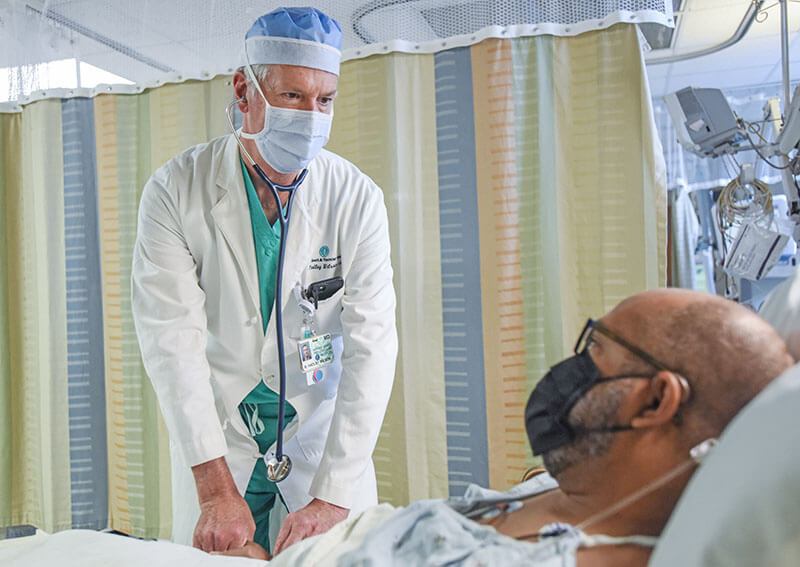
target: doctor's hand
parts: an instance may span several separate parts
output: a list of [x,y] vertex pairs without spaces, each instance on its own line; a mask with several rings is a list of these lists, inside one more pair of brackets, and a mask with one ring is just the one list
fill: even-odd
[[345,519],[350,510],[318,499],[313,499],[307,506],[295,512],[289,514],[284,521],[275,542],[274,555],[278,555],[284,549],[304,539],[320,533],[325,533],[336,524]]
[[243,547],[248,540],[252,540],[255,532],[255,524],[249,507],[236,488],[224,458],[219,458],[193,467],[201,513],[194,531],[193,546],[208,552],[219,551]]

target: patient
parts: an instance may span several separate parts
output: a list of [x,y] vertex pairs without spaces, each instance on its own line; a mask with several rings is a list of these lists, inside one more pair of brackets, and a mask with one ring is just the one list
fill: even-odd
[[[589,321],[576,346],[576,355],[553,367],[532,392],[525,413],[526,426],[534,454],[540,454],[549,474],[541,474],[504,494],[472,487],[462,499],[417,502],[399,511],[382,505],[338,526],[335,532],[307,540],[276,557],[272,564],[303,564],[315,555],[341,565],[414,564],[560,565],[571,556],[581,565],[645,565],[656,540],[695,468],[689,451],[707,439],[717,437],[737,412],[771,381],[793,364],[782,339],[759,317],[743,307],[719,297],[682,290],[657,290],[630,297],[597,322]],[[267,557],[254,543],[236,553]]]

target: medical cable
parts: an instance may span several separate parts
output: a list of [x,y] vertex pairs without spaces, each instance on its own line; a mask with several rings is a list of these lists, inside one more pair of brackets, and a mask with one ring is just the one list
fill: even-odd
[[732,238],[728,233],[729,228],[747,223],[756,223],[766,227],[771,224],[773,216],[773,206],[772,195],[768,185],[750,175],[750,178],[744,180],[744,167],[742,167],[740,174],[732,179],[721,191],[716,202],[716,222],[721,234],[722,256],[723,265],[728,255],[728,246],[727,239]]
[[762,219],[771,220],[773,208],[771,191],[765,183],[757,179],[745,183],[737,176],[724,187],[717,200],[719,225],[721,230],[726,230],[724,224],[735,225],[743,222],[754,222]]
[[744,127],[745,124],[748,124],[752,131],[758,135],[762,140],[766,141],[763,137],[755,128],[752,123],[746,123],[743,119],[739,119],[739,124],[752,148],[761,159],[771,167],[778,170],[786,169],[790,167],[790,163],[782,166],[773,164],[760,150],[753,140],[747,128]]

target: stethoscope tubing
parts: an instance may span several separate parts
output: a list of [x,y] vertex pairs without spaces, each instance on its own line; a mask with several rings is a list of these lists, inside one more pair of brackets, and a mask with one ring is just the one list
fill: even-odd
[[[228,104],[226,108],[226,115],[232,132],[239,146],[261,179],[271,191],[276,207],[281,228],[281,237],[275,287],[276,332],[279,362],[279,398],[277,424],[275,460],[279,463],[283,460],[283,432],[285,420],[286,386],[286,372],[285,351],[282,312],[282,283],[286,244],[288,237],[289,222],[295,193],[307,176],[308,170],[303,169],[292,184],[284,186],[273,183],[244,147],[236,132],[230,110],[234,104],[243,99],[237,99]],[[289,193],[285,215],[281,204],[280,193]]]
[[[258,164],[253,163],[255,170],[270,189],[276,205],[281,231],[281,237],[279,249],[278,267],[276,275],[275,292],[276,302],[275,307],[277,340],[279,363],[279,401],[277,421],[276,444],[276,460],[281,461],[283,457],[283,433],[285,418],[286,386],[286,371],[284,338],[282,312],[281,308],[283,273],[286,245],[288,238],[289,221],[296,191],[307,175],[307,169],[303,170],[291,185],[283,186],[272,183]],[[281,191],[289,194],[285,215],[280,198]]]

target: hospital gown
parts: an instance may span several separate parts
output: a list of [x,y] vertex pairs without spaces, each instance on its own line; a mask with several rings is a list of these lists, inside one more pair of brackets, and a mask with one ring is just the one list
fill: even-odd
[[394,509],[387,505],[378,506],[336,526],[329,532],[292,546],[270,562],[271,567],[287,565],[334,565],[342,567],[413,566],[508,566],[575,567],[577,550],[581,547],[600,544],[635,543],[653,546],[656,538],[637,536],[626,538],[611,538],[604,536],[590,536],[567,524],[551,524],[542,528],[541,532],[559,534],[532,542],[519,541],[496,532],[493,528],[476,523],[464,516],[495,508],[497,504],[525,499],[557,487],[556,481],[546,474],[542,474],[505,492],[499,492],[471,485],[463,496],[449,500],[425,500],[414,503],[406,508]]

